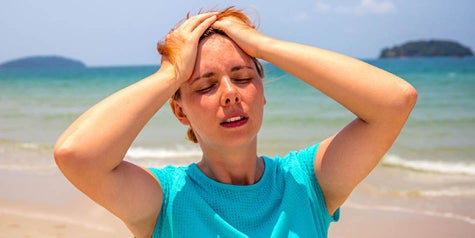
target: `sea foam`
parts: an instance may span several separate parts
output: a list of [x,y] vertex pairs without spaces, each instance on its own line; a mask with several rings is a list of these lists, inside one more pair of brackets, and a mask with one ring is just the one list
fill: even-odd
[[396,167],[418,171],[422,172],[426,172],[446,174],[450,174],[457,175],[455,174],[467,175],[471,175],[475,176],[475,163],[466,161],[464,162],[458,161],[454,162],[448,161],[441,161],[419,160],[412,160],[406,159],[396,155],[388,155],[383,159],[382,164],[383,166]]
[[174,158],[201,157],[201,150],[191,147],[187,147],[179,146],[175,148],[155,148],[135,147],[131,147],[125,156],[134,159],[157,158]]

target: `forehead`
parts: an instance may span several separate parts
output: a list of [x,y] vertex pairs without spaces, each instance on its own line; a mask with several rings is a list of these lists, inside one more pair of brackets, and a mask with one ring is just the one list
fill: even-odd
[[217,34],[215,34],[202,40],[198,46],[198,50],[197,61],[194,69],[205,67],[229,66],[229,64],[233,65],[232,68],[236,64],[252,66],[252,62],[251,58],[231,40],[228,37]]

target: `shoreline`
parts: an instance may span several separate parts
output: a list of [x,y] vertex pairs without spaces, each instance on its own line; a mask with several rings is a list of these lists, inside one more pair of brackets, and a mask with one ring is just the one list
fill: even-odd
[[[384,166],[380,164],[355,190],[341,209],[340,221],[330,224],[329,237],[424,237],[471,237],[475,232],[475,208],[472,203],[475,198],[475,176],[426,173],[395,167]],[[93,238],[106,237],[133,237],[124,224],[109,212],[95,203],[79,191],[63,176],[55,165],[50,149],[22,148],[7,146],[0,146],[0,156],[7,167],[0,167],[0,237],[89,237]],[[168,158],[160,161],[160,164],[176,163],[184,165],[193,161],[188,156],[180,160]],[[23,164],[23,161],[32,161],[33,164]],[[13,167],[21,162],[23,167]]]
[[[470,208],[473,203],[473,197],[451,198],[443,197],[427,197],[395,196],[379,191],[374,192],[373,183],[386,183],[391,187],[403,185],[407,187],[406,181],[394,180],[393,173],[407,177],[421,176],[411,171],[396,171],[392,168],[386,168],[378,166],[368,178],[359,185],[341,209],[340,221],[331,224],[328,237],[433,237],[437,238],[448,237],[471,237],[475,232],[475,215]],[[107,237],[133,237],[121,221],[106,210],[93,202],[70,184],[59,172],[47,175],[30,174],[18,171],[8,171],[0,170],[0,191],[9,191],[1,193],[0,201],[0,237]],[[464,211],[469,213],[460,214]]]

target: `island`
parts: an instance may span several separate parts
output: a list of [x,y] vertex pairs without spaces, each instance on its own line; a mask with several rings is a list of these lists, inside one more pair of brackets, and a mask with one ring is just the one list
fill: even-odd
[[0,69],[27,69],[48,68],[84,68],[87,66],[80,61],[73,59],[63,57],[59,56],[33,56],[31,57],[27,57],[8,61],[0,65]]
[[395,58],[418,57],[466,57],[474,55],[472,50],[468,47],[464,46],[457,42],[448,40],[428,40],[426,41],[411,41],[398,46],[395,46],[391,48],[386,48],[381,51],[379,58]]

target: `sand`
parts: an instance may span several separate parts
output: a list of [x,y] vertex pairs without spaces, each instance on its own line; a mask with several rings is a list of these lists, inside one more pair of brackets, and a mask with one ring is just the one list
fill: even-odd
[[[329,237],[383,237],[387,238],[404,237],[428,237],[435,238],[458,237],[473,237],[475,233],[475,208],[473,204],[475,197],[472,192],[475,181],[473,177],[460,175],[447,175],[423,173],[394,168],[386,168],[379,166],[358,186],[341,209],[341,217],[339,222],[331,224]],[[462,195],[458,193],[450,193],[450,188],[454,186],[458,188],[465,188],[472,189]]]
[[[373,188],[376,183],[383,183],[391,187],[408,187],[424,183],[420,178],[415,182],[409,185],[406,181],[413,181],[414,177],[422,176],[414,172],[403,172],[393,169],[377,168],[354,192],[342,208],[340,221],[332,224],[330,228],[329,237],[430,237],[434,238],[451,237],[472,237],[475,233],[475,211],[473,207],[473,197],[426,197],[415,194],[404,196],[398,196]],[[35,174],[30,172],[18,171],[0,170],[0,238],[31,237],[40,238],[45,237],[87,237],[91,238],[100,237],[133,237],[120,220],[107,211],[93,202],[75,188],[57,171],[47,174]],[[472,183],[474,178],[460,177],[457,181]],[[432,179],[430,174],[427,180]]]
[[0,237],[33,237],[38,238],[45,237],[133,237],[120,220],[116,218],[109,212],[103,208],[97,205],[71,185],[59,172],[51,175],[39,175],[22,172],[0,171],[0,189],[1,193],[0,202]]

